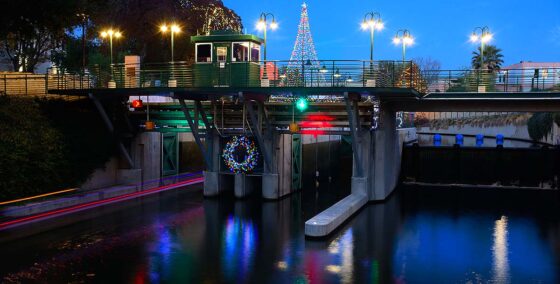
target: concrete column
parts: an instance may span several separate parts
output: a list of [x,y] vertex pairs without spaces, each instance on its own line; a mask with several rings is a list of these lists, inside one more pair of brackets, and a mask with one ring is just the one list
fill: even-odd
[[292,193],[292,144],[292,137],[288,134],[275,134],[271,137],[265,137],[265,143],[270,147],[272,154],[272,161],[271,172],[267,172],[263,173],[262,184],[262,196],[266,199],[278,199],[291,193]]
[[235,184],[234,191],[235,197],[239,198],[243,198],[248,196],[249,195],[254,191],[255,185],[255,181],[256,177],[252,176],[247,176],[246,174],[240,173],[235,175]]
[[218,134],[214,132],[204,143],[210,147],[206,147],[207,155],[209,155],[212,162],[211,167],[206,169],[203,174],[204,176],[204,188],[203,190],[204,196],[210,197],[219,195],[223,191],[232,189],[234,182],[234,177],[230,175],[224,175],[220,174],[220,166],[221,162],[219,152],[220,154],[220,138]]
[[134,163],[137,168],[141,169],[141,181],[144,182],[161,178],[161,133],[157,132],[143,132],[136,136],[132,144],[132,150]]
[[400,172],[401,159],[400,155],[402,147],[396,127],[396,112],[388,108],[382,108],[380,115],[381,124],[377,131],[373,132],[374,147],[373,151],[374,155],[373,166],[373,178],[372,182],[373,188],[370,188],[370,200],[384,200],[390,195],[397,185]]
[[353,161],[353,175],[351,181],[351,194],[357,193],[358,194],[369,195],[369,189],[371,186],[372,178],[373,158],[373,149],[371,133],[366,130],[359,130],[359,138],[356,142],[358,148],[357,153],[353,153],[353,155],[360,155],[361,159],[359,159],[361,163],[362,172],[362,176],[359,176],[356,169],[358,160],[354,158]]

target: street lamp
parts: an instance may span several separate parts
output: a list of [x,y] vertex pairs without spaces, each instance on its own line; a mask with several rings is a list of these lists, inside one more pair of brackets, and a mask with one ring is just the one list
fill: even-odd
[[86,63],[86,27],[88,20],[88,15],[84,13],[79,13],[75,15],[81,19],[81,28],[82,30],[81,34],[82,40],[81,38],[82,44],[82,71],[85,75]]
[[113,38],[118,39],[122,37],[122,33],[120,31],[110,28],[110,29],[102,31],[101,33],[101,37],[104,38],[109,38],[110,46],[110,61],[111,77],[108,86],[110,88],[116,88],[116,84],[113,77]]
[[[260,16],[257,25],[257,29],[261,31],[262,30],[264,34],[264,61],[263,82],[261,83],[264,87],[269,85],[267,71],[267,32],[269,25],[271,30],[276,30],[278,27],[278,23],[277,23],[273,14],[263,12]],[[270,24],[268,24],[268,20],[270,16],[271,20]]]
[[393,39],[393,43],[397,45],[402,43],[402,59],[404,65],[406,54],[406,46],[411,46],[414,42],[414,40],[410,33],[410,31],[406,29],[401,29],[403,30],[398,30],[394,38]]
[[174,68],[175,70],[174,61],[174,40],[175,34],[180,33],[181,29],[179,25],[174,23],[170,25],[164,24],[160,26],[160,31],[164,34],[168,32],[170,33],[171,43],[171,72],[170,77],[168,81],[168,87],[177,87],[177,81],[174,77]]
[[[473,31],[470,37],[470,41],[474,43],[478,42],[479,40],[481,45],[480,48],[480,69],[484,69],[484,45],[491,40],[493,36],[490,32],[489,28],[486,26],[482,27],[476,27]],[[476,33],[479,32],[481,33]]]
[[119,31],[113,29],[109,29],[101,32],[101,37],[104,38],[109,38],[110,46],[110,61],[111,67],[113,64],[113,38],[118,39],[122,37],[122,33]]
[[365,14],[363,21],[361,25],[361,29],[365,31],[369,29],[370,33],[370,56],[369,77],[366,81],[366,87],[375,87],[375,84],[373,68],[373,62],[374,40],[374,31],[376,30],[380,31],[385,27],[378,12],[370,12]]
[[171,63],[175,62],[174,61],[174,35],[181,32],[181,29],[179,25],[175,24],[168,25],[164,24],[160,26],[160,31],[165,34],[165,33],[169,32],[171,36]]
[[364,19],[361,25],[361,29],[365,31],[369,29],[370,33],[370,61],[373,61],[374,39],[374,31],[376,30],[381,31],[384,27],[384,23],[382,22],[380,14],[377,12],[370,12],[365,14]]

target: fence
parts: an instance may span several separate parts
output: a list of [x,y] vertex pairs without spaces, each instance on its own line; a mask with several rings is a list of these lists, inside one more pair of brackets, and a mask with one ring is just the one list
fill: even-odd
[[30,95],[43,95],[51,90],[118,88],[148,88],[169,87],[192,88],[239,87],[271,87],[276,88],[309,87],[320,88],[359,87],[412,88],[421,93],[490,92],[509,92],[560,91],[560,68],[538,69],[513,69],[492,71],[488,70],[421,70],[413,62],[384,61],[320,60],[316,61],[221,62],[192,64],[187,62],[135,64],[115,64],[106,68],[94,68],[83,74],[78,74],[52,69],[45,75],[14,73],[0,74],[0,92],[7,94]]
[[[314,87],[393,87],[414,88],[421,85],[412,75],[416,73],[410,71],[414,66],[411,62],[381,61],[377,62],[365,61],[357,61],[330,60],[309,62],[293,61],[241,62],[220,62],[216,63],[192,64],[185,62],[137,64],[116,64],[106,70],[93,70],[89,73],[84,75],[69,74],[62,71],[54,77],[56,89],[107,88],[111,87],[120,88],[197,87]],[[80,84],[68,83],[70,81]]]
[[545,68],[543,69],[514,69],[492,70],[427,70],[421,71],[421,76],[427,86],[427,93],[448,92],[527,92],[556,90],[560,92],[560,68]]

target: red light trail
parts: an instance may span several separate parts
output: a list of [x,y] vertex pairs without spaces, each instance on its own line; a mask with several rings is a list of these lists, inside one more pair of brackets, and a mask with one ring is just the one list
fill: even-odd
[[160,192],[184,186],[197,184],[203,182],[204,178],[202,177],[192,179],[147,190],[143,191],[126,194],[98,201],[94,201],[65,208],[46,212],[1,223],[0,224],[0,230],[2,230],[29,223],[63,215],[80,211],[116,202],[123,201],[137,197],[148,195],[153,193]]

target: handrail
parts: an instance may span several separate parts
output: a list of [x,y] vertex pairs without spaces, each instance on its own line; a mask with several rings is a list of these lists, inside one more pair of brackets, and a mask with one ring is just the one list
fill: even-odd
[[[184,61],[177,62],[143,63],[126,64],[120,63],[103,68],[99,67],[90,69],[84,74],[68,72],[62,69],[49,69],[47,74],[22,74],[18,73],[0,74],[0,92],[11,95],[45,95],[51,90],[69,90],[115,88],[156,88],[160,87],[171,88],[175,87],[182,88],[265,87],[281,88],[292,87],[334,88],[357,87],[370,88],[374,87],[411,88],[423,94],[438,93],[461,93],[512,92],[527,93],[536,91],[543,92],[549,91],[560,92],[560,68],[537,68],[486,70],[471,69],[453,70],[423,70],[411,61],[327,60],[308,61],[294,60],[266,60],[267,68],[264,68],[265,61],[253,62],[229,62],[219,63],[215,62],[200,64]],[[263,76],[265,69],[268,76]]]

